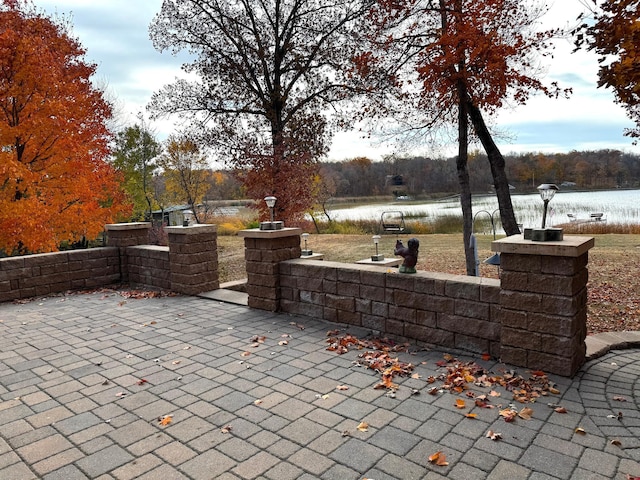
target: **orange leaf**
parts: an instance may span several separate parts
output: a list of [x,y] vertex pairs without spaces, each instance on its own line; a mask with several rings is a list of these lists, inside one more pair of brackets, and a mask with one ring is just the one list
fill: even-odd
[[172,421],[172,415],[166,415],[162,417],[161,417],[158,419],[161,426],[165,426],[171,423]]
[[446,466],[449,464],[446,460],[446,456],[440,451],[438,451],[428,457],[429,462],[439,466]]
[[357,427],[358,430],[362,432],[367,432],[368,430],[369,424],[365,422],[361,422]]
[[526,407],[522,409],[518,414],[519,417],[526,420],[530,420],[531,419],[533,414],[533,410],[530,408]]
[[491,355],[488,353],[483,353],[481,357],[483,361],[489,361],[491,359]]
[[477,414],[475,413],[468,413],[464,415],[466,416],[464,417],[473,419],[477,418]]
[[465,402],[463,399],[457,399],[455,404],[456,408],[461,409],[465,408],[466,407]]
[[241,355],[242,357],[246,357],[250,355],[250,352],[246,351],[244,351]]
[[562,407],[558,407],[553,410],[557,413],[563,413],[563,414],[567,413],[567,412],[566,408]]

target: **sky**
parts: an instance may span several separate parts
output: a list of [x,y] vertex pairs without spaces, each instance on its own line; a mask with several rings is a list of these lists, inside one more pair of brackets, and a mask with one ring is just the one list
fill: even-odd
[[[549,60],[546,68],[545,83],[556,81],[564,88],[571,87],[574,93],[569,100],[552,100],[542,96],[531,98],[527,105],[501,111],[491,122],[503,135],[496,140],[502,153],[539,152],[552,153],[609,148],[640,154],[640,146],[633,146],[630,139],[623,136],[624,129],[633,127],[621,106],[615,104],[611,91],[597,87],[597,57],[591,52],[572,53],[573,45],[569,40],[558,40],[553,59]],[[155,50],[149,38],[148,27],[154,16],[161,8],[162,0],[34,0],[35,5],[52,15],[61,14],[69,17],[73,26],[72,33],[87,50],[86,59],[99,65],[95,79],[99,85],[108,85],[109,95],[116,98],[129,124],[134,124],[137,112],[144,112],[153,92],[183,75],[180,67],[189,58],[184,55],[174,57],[168,52],[161,53]],[[335,135],[328,159],[336,161],[363,155],[375,160],[391,154],[431,154],[429,149],[417,149],[411,152],[400,151],[392,144],[384,144],[364,138],[359,132],[340,132]],[[551,8],[544,21],[548,27],[563,27],[575,25],[577,17],[583,8],[580,0],[551,0]],[[176,129],[174,121],[165,120],[151,123],[161,141]],[[456,149],[453,145],[439,154],[453,155]]]

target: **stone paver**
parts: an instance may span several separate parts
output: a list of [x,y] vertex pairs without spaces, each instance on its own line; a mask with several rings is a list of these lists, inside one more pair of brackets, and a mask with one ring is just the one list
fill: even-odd
[[[603,349],[604,355],[585,364],[573,379],[550,376],[561,394],[543,397],[531,405],[534,418],[506,423],[496,409],[476,408],[472,395],[427,391],[442,386],[445,369],[436,365],[446,352],[458,357],[460,362],[475,361],[496,375],[515,370],[511,366],[450,352],[411,347],[411,353],[399,353],[399,359],[413,363],[419,378],[395,378],[401,387],[393,396],[375,388],[380,376],[355,365],[359,350],[340,355],[326,351],[326,332],[337,327],[320,320],[275,314],[201,298],[184,296],[126,300],[114,293],[53,296],[20,304],[0,303],[0,479],[159,479],[321,479],[360,480],[364,478],[429,480],[467,478],[530,480],[640,476],[640,379],[640,350]],[[469,386],[475,394],[501,393],[490,404],[504,407],[513,402],[510,393],[500,386],[486,387]],[[446,455],[448,466],[430,464],[428,457],[438,451]],[[503,434],[497,442],[484,436],[489,429]],[[562,405],[568,413],[557,413],[546,404]],[[369,332],[355,328],[345,330],[362,337]],[[254,335],[267,337],[256,347],[252,347]],[[467,401],[464,409],[456,408],[456,398]],[[165,426],[159,422],[166,414],[173,420]],[[365,432],[356,428],[362,421],[370,425]],[[286,333],[288,345],[277,344]],[[471,412],[478,414],[474,420],[463,415]],[[337,385],[347,385],[349,390],[336,390]]]

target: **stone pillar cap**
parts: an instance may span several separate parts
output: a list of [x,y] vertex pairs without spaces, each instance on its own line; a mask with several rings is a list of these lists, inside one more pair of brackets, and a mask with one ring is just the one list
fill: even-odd
[[595,242],[593,237],[579,236],[564,236],[563,241],[548,241],[542,242],[538,241],[526,240],[522,234],[511,236],[491,242],[491,250],[495,252],[516,254],[523,255],[537,255],[567,257],[578,257],[587,252],[594,246]]
[[295,228],[285,227],[279,230],[268,230],[252,229],[242,230],[238,232],[238,236],[248,238],[263,238],[267,239],[274,238],[279,238],[293,236],[299,236],[302,232],[302,228]]

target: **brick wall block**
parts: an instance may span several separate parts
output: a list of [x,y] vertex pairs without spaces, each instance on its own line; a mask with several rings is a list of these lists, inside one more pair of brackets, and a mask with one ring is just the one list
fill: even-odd
[[455,301],[453,298],[449,298],[441,296],[425,296],[424,299],[418,306],[420,309],[424,310],[438,313],[453,314],[455,313]]
[[434,312],[422,310],[417,310],[416,315],[416,323],[419,325],[432,328],[437,328],[437,314]]
[[386,303],[386,299],[385,290],[383,287],[379,287],[364,285],[360,286],[360,295],[364,298],[369,299],[373,301]]
[[571,337],[564,337],[542,334],[542,347],[540,351],[565,357],[571,357],[578,348],[580,344],[584,342],[584,338],[580,338],[578,334]]
[[588,280],[588,273],[586,269],[582,269],[580,273],[570,276],[563,276],[543,274],[533,274],[529,275],[529,291],[533,292],[569,296],[577,294],[586,284]]
[[360,285],[357,283],[353,283],[338,281],[337,284],[337,291],[339,295],[356,297],[360,297]]
[[362,271],[360,275],[360,280],[361,284],[374,286],[381,287],[385,287],[385,275],[379,272]]
[[528,359],[527,350],[520,348],[516,346],[509,346],[502,343],[499,356],[500,360],[505,363],[510,364],[517,366],[526,367],[528,363]]
[[500,303],[503,308],[531,312],[540,312],[542,308],[542,294],[529,293],[525,292],[520,292],[505,290],[500,291]]
[[353,297],[349,297],[338,295],[327,294],[325,297],[325,305],[330,308],[352,312],[355,312],[355,300]]
[[525,330],[527,330],[529,326],[529,316],[526,311],[516,310],[512,310],[504,308],[499,308],[496,312],[497,314],[495,320],[503,326]]
[[556,275],[563,275],[570,276],[587,267],[588,261],[588,253],[584,253],[578,257],[560,257],[550,256],[542,257],[541,262],[541,273]]
[[480,296],[480,285],[481,279],[478,277],[461,277],[455,281],[447,281],[445,285],[445,294],[447,297],[467,299],[468,300],[479,300]]
[[586,303],[587,299],[586,288],[582,290],[583,291],[572,297],[568,297],[553,295],[543,295],[540,312],[544,313],[560,315],[561,316],[573,316],[577,314]]
[[372,312],[372,301],[367,299],[357,298],[355,298],[355,306],[356,312],[358,312],[364,314],[371,314]]
[[360,284],[360,275],[361,271],[357,269],[348,268],[344,268],[337,271],[337,280],[341,282]]
[[494,279],[483,279],[482,283],[480,287],[480,301],[488,303],[498,304],[500,301],[500,292],[501,288],[500,284],[500,280]]
[[383,332],[385,327],[385,321],[386,321],[385,317],[373,315],[363,314],[361,318],[362,323],[362,327],[373,330],[377,332]]
[[303,303],[307,303],[325,306],[325,295],[321,293],[307,291],[305,290],[300,290],[299,293],[300,301]]
[[323,314],[324,308],[322,305],[306,304],[298,304],[298,314],[316,318],[323,318]]
[[529,351],[526,368],[527,367],[531,369],[538,370],[563,376],[573,376],[585,359],[576,356],[572,357],[565,357],[558,355],[554,355],[546,353]]
[[385,330],[384,328],[385,333],[392,334],[390,335],[404,336],[405,334],[404,328],[405,324],[403,321],[387,318],[385,322]]
[[529,286],[529,278],[530,274],[526,272],[512,271],[502,271],[500,275],[502,288],[506,290],[517,291],[521,292],[523,291],[527,291]]
[[278,277],[274,276],[257,274],[249,272],[247,272],[248,282],[246,283],[255,285],[275,288],[275,287],[279,286],[278,281]]
[[356,326],[361,326],[361,313],[342,310],[338,309],[337,312],[337,319],[338,323],[341,323]]
[[169,256],[169,260],[171,264],[182,265],[187,265],[204,263],[209,262],[217,262],[218,259],[217,252],[201,252],[201,253],[185,255],[172,252],[170,252]]
[[454,343],[455,348],[478,353],[488,353],[490,349],[490,341],[486,339],[462,334],[458,333],[459,334],[455,334]]
[[542,257],[538,255],[523,255],[507,253],[501,253],[500,266],[503,272],[508,271],[515,271],[537,273],[541,272]]
[[415,339],[419,341],[440,346],[447,348],[453,348],[455,345],[455,337],[454,333],[419,325],[415,325],[411,324],[406,326],[405,331],[405,336]]
[[527,329],[531,331],[545,333],[563,337],[571,337],[584,330],[583,323],[586,324],[586,315],[580,318],[570,317],[565,317],[554,315],[536,313],[528,314],[528,320]]
[[385,318],[389,316],[389,306],[386,302],[372,301],[371,307],[372,309],[372,314],[376,316],[385,317]]
[[278,264],[272,263],[267,263],[251,261],[247,261],[245,265],[246,265],[246,271],[249,273],[254,273],[264,275],[277,275],[279,271],[279,267]]
[[411,274],[401,274],[391,273],[386,275],[386,287],[389,289],[395,289],[403,291],[408,291],[415,292],[415,276]]
[[511,328],[503,326],[501,330],[501,342],[503,346],[514,346],[528,350],[535,350],[540,351],[542,347],[541,343],[542,341],[542,336],[540,333],[530,332],[523,330]]
[[323,279],[322,287],[322,291],[325,293],[334,294],[338,294],[337,281],[327,280],[328,279]]
[[336,309],[332,308],[325,307],[323,308],[322,317],[323,319],[330,322],[337,323],[338,321],[338,314]]
[[449,331],[491,340],[499,340],[502,327],[497,323],[480,320],[473,318],[463,317],[456,315],[441,314],[437,316],[437,327]]
[[490,320],[490,305],[486,303],[481,303],[481,302],[459,299],[455,301],[454,310],[455,315],[485,320]]
[[416,293],[430,294],[431,295],[435,294],[435,283],[436,283],[435,279],[421,276],[420,277],[416,277],[415,282],[415,289]]
[[416,308],[416,307],[424,302],[426,295],[422,295],[418,294],[413,291],[400,290],[396,289],[393,292],[393,303],[397,305]]
[[245,249],[245,260],[248,261],[253,261],[257,262],[262,261],[262,252],[258,250],[252,249]]
[[280,275],[279,279],[280,281],[280,287],[297,288],[298,288],[298,277],[296,277],[288,275]]
[[248,306],[251,308],[274,312],[277,311],[278,304],[279,302],[277,300],[258,297],[248,296]]
[[393,305],[389,305],[389,312],[388,314],[390,319],[393,319],[408,323],[416,323],[417,315],[416,309],[404,307]]

